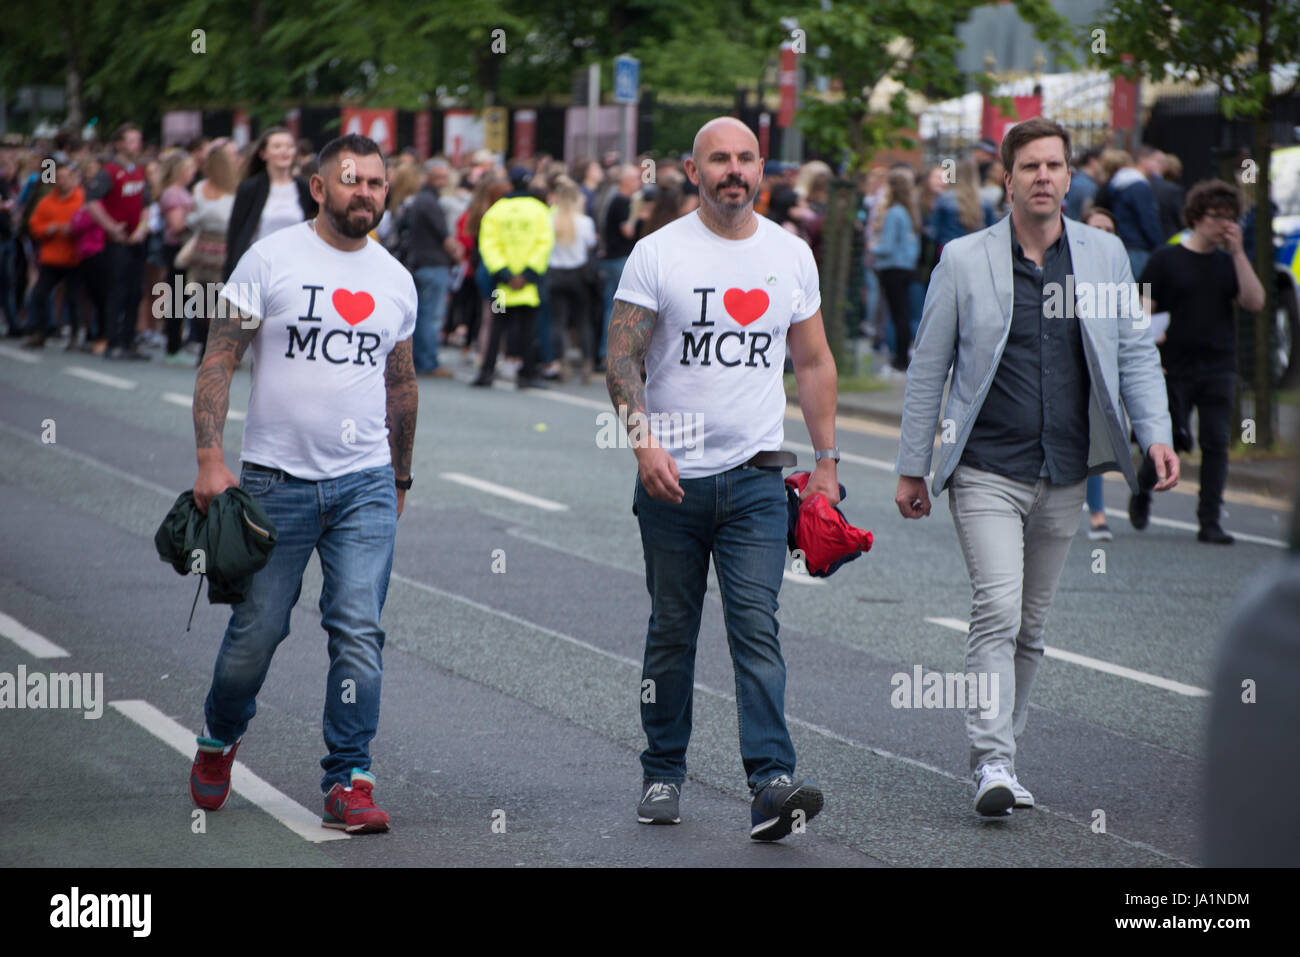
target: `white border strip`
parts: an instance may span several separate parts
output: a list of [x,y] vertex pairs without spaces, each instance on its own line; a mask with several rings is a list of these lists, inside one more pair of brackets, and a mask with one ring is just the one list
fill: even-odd
[[39,659],[70,657],[70,653],[39,634],[32,631],[7,614],[0,613],[0,634],[12,641],[26,652]]
[[[322,827],[320,818],[259,777],[237,759],[232,766],[232,789],[273,817],[303,839],[315,843],[351,838],[346,832]],[[144,700],[122,700],[110,702],[110,706],[188,758],[192,758],[196,747],[194,734]]]
[[[1044,646],[1044,656],[1065,661],[1108,674],[1126,678],[1166,690],[1192,697],[1208,697],[1210,692],[1204,689],[1076,653],[1057,648]],[[967,622],[951,618],[934,618],[927,617],[925,621],[967,634],[969,627]]]

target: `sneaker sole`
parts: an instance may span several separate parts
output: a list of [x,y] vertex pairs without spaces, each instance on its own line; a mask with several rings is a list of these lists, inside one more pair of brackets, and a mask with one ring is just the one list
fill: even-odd
[[1016,798],[1013,805],[1013,809],[1031,809],[1035,806],[1033,798],[1031,797],[1027,799],[1021,798]]
[[975,808],[979,815],[989,817],[1002,816],[1014,806],[1015,800],[1014,794],[1010,788],[1003,785],[991,786],[983,795],[977,796]]
[[824,807],[824,797],[820,791],[809,788],[800,788],[789,797],[780,808],[778,816],[754,826],[751,830],[750,839],[766,842],[779,840],[793,832],[795,810],[804,811],[804,825],[812,820]]
[[389,832],[391,826],[387,823],[380,824],[372,822],[350,826],[341,821],[322,819],[321,823],[322,827],[332,829],[345,831],[350,834],[375,833]]
[[648,825],[674,825],[680,823],[680,816],[670,819],[645,817],[638,815],[638,823]]

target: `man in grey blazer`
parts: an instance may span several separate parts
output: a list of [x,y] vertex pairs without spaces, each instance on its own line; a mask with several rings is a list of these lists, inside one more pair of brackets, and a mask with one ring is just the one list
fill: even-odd
[[[945,488],[973,591],[965,670],[997,690],[997,707],[967,711],[971,771],[977,783],[976,811],[984,816],[1010,815],[1012,807],[1033,807],[1033,797],[1015,777],[1016,738],[1025,727],[1029,694],[1043,650],[1043,624],[1080,517],[1087,475],[1118,468],[1137,489],[1121,398],[1143,451],[1153,459],[1161,492],[1175,485],[1179,472],[1157,351],[1142,333],[1147,326],[1124,247],[1117,238],[1062,216],[1061,204],[1069,185],[1069,134],[1057,123],[1037,117],[1010,128],[1000,148],[1012,213],[997,224],[948,243],[931,278],[906,386],[900,444],[896,504],[905,519],[931,514],[926,484],[938,425],[942,444],[931,490],[937,495]],[[950,368],[953,376],[942,422],[938,412]]]

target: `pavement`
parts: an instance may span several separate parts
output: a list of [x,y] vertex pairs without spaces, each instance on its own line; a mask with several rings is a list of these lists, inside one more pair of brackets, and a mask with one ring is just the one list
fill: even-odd
[[[556,866],[865,867],[894,866],[1183,868],[1203,861],[1206,708],[1223,621],[1240,594],[1284,556],[1289,502],[1231,490],[1225,528],[1238,537],[1231,549],[1196,543],[1195,496],[1182,487],[1156,497],[1150,528],[1139,534],[1116,520],[1111,543],[1076,535],[1058,589],[1015,771],[1038,800],[1035,809],[990,822],[974,815],[962,708],[900,705],[896,687],[916,672],[960,672],[972,595],[944,496],[927,520],[903,521],[893,504],[897,427],[842,414],[838,422],[845,516],[876,535],[872,551],[823,581],[788,570],[778,613],[787,668],[786,709],[802,775],[822,786],[827,806],[802,832],[770,847],[749,841],[749,797],[740,758],[733,674],[717,584],[710,578],[695,669],[694,727],[679,827],[638,826],[641,666],[649,602],[632,498],[636,460],[626,448],[608,447],[610,406],[602,381],[531,391],[468,388],[473,367],[456,363],[457,379],[421,379],[413,471],[382,622],[387,635],[381,727],[373,745],[377,801],[394,819],[390,834],[345,839],[320,827],[321,708],[328,671],[315,558],[238,756],[237,790],[223,811],[196,815],[186,787],[202,705],[230,609],[202,600],[186,630],[196,582],[158,561],[152,535],[179,492],[193,485],[192,368],[0,347],[0,670],[102,675],[102,714],[91,721],[75,708],[0,709],[0,767],[22,769],[0,797],[0,866]],[[237,471],[250,376],[236,373],[225,437],[227,464]],[[813,450],[797,409],[788,412],[785,443],[807,468]],[[1113,474],[1104,484],[1108,514],[1123,516],[1128,492]]]

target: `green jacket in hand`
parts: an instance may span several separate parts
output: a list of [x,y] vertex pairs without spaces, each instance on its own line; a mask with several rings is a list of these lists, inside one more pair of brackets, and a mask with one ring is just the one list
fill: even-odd
[[191,489],[180,495],[156,532],[155,543],[159,556],[182,575],[200,572],[209,576],[209,603],[237,604],[243,601],[254,574],[267,564],[276,541],[276,529],[259,503],[243,489],[233,486],[211,500],[206,516],[197,509]]

